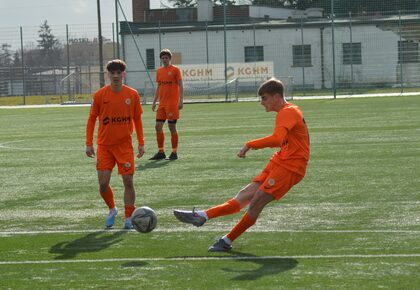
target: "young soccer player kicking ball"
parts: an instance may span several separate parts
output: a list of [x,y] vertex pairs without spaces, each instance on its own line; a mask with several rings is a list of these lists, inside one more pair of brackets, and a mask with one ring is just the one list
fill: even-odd
[[124,188],[125,220],[123,228],[128,229],[133,229],[130,217],[135,208],[135,191],[133,183],[133,175],[135,171],[134,152],[132,141],[133,126],[135,127],[138,145],[138,158],[142,157],[144,153],[144,146],[143,129],[141,116],[142,112],[142,108],[140,104],[140,97],[137,91],[129,86],[123,85],[123,79],[126,74],[126,64],[120,59],[109,61],[107,65],[108,76],[110,80],[110,85],[107,85],[100,89],[94,94],[93,101],[86,127],[86,155],[94,159],[95,153],[93,145],[93,138],[96,120],[99,119],[99,127],[97,137],[97,160],[96,167],[98,176],[99,190],[101,196],[109,208],[109,213],[105,220],[105,225],[109,228],[113,226],[118,212],[115,206],[114,193],[109,184],[113,168],[117,164],[118,168],[118,172],[122,177]]
[[167,160],[174,160],[178,159],[177,151],[178,145],[178,134],[176,124],[180,116],[179,112],[183,107],[183,86],[181,73],[179,68],[171,64],[172,52],[168,49],[163,49],[160,53],[160,58],[163,66],[158,69],[156,77],[157,87],[151,110],[155,111],[157,102],[159,101],[159,105],[156,111],[156,122],[155,126],[158,151],[150,160],[158,160],[165,159],[166,155],[164,151],[164,137],[163,126],[166,120],[168,120],[168,125],[171,135],[171,139],[172,151]]
[[174,214],[179,221],[201,227],[206,221],[218,217],[236,213],[246,206],[249,207],[239,222],[232,228],[230,232],[221,238],[207,250],[211,252],[230,251],[232,247],[232,242],[254,224],[264,207],[273,200],[278,200],[286,194],[292,187],[303,179],[309,158],[309,137],[307,127],[301,111],[299,107],[286,101],[284,97],[284,84],[279,80],[272,78],[263,83],[257,92],[261,98],[261,104],[267,112],[276,112],[275,130],[271,135],[247,142],[239,151],[238,157],[245,158],[249,149],[255,150],[265,148],[280,147],[279,151],[274,154],[262,172],[258,175],[233,198],[220,205],[201,211],[189,211],[175,210]]

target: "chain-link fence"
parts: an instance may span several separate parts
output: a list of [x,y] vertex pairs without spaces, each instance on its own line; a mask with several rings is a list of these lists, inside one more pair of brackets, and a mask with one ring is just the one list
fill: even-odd
[[[139,90],[147,101],[154,95],[155,70],[160,66],[159,53],[162,48],[169,48],[173,53],[173,62],[181,68],[187,93],[191,92],[191,99],[197,99],[200,91],[210,99],[223,98],[223,84],[226,100],[256,97],[256,89],[262,81],[272,76],[282,77],[288,88],[289,97],[302,95],[373,94],[384,94],[420,91],[419,43],[420,39],[420,4],[419,0],[397,1],[343,1],[339,0],[305,1],[257,1],[242,5],[216,5],[206,0],[198,0],[196,7],[149,9],[147,5],[133,10],[133,22],[120,21],[118,27],[113,24],[103,24],[103,61],[118,57],[123,58],[128,64],[127,84]],[[55,47],[47,56],[40,48],[40,27],[0,28],[1,47],[0,62],[0,96],[20,96],[24,98],[32,95],[53,96],[59,101],[89,101],[91,93],[98,89],[101,84],[98,33],[97,23],[88,25],[54,26],[49,27],[56,40]],[[136,3],[146,3],[146,0],[132,0]]]
[[[341,5],[335,11],[332,4],[344,4],[350,1],[323,1],[324,8],[291,9],[283,7],[268,7],[261,5],[235,5],[212,7],[208,10],[201,8],[187,8],[167,14],[165,18],[160,17],[166,10],[155,11],[153,14],[145,13],[145,22],[121,23],[121,29],[124,59],[133,66],[144,69],[144,73],[133,76],[130,80],[131,85],[141,88],[143,81],[149,78],[147,68],[153,69],[159,65],[158,52],[164,47],[170,48],[174,53],[173,62],[183,67],[184,79],[192,83],[197,81],[197,88],[210,79],[219,82],[238,78],[239,99],[254,95],[261,81],[271,76],[286,77],[293,80],[293,95],[324,95],[329,96],[359,94],[386,94],[418,91],[420,86],[419,52],[420,30],[420,10],[385,10],[391,8],[407,8],[407,3],[399,5],[383,5],[378,1],[365,1],[369,7],[363,4],[356,7]],[[416,0],[411,7],[420,8]],[[206,18],[199,18],[200,11]],[[371,2],[375,2],[377,6],[373,7]]]
[[[77,95],[90,95],[94,91],[100,88],[100,78],[98,28],[97,24],[50,26],[46,22],[37,27],[0,28],[0,97],[23,96],[22,103],[26,103],[26,97],[37,96],[51,96],[47,100],[54,102],[59,102],[64,99],[69,102]],[[117,46],[115,25],[111,23],[102,24],[103,42],[102,50],[104,59],[116,58],[119,51]],[[87,96],[85,100],[91,98]]]

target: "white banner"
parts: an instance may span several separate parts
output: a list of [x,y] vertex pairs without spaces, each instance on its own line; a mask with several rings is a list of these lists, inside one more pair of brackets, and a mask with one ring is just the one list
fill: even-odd
[[[236,78],[247,79],[264,78],[262,79],[268,78],[274,76],[273,62],[254,62],[250,63],[228,63],[227,68],[227,76],[229,81]],[[200,81],[225,80],[224,71],[225,67],[223,63],[219,64],[202,64],[180,65],[176,65],[180,68],[183,80],[186,81]]]

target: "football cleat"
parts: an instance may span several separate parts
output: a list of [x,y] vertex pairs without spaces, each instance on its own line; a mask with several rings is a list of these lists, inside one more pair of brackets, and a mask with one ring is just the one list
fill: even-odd
[[132,223],[131,218],[129,218],[125,219],[125,220],[123,228],[129,230],[133,229],[134,228]]
[[164,152],[157,152],[154,156],[149,159],[150,160],[161,160],[166,158],[166,156]]
[[194,225],[195,226],[199,227],[201,226],[207,221],[205,217],[200,216],[199,214],[195,212],[195,209],[192,210],[194,211],[190,211],[174,210],[173,212],[176,218],[180,221],[185,223],[189,223]]
[[208,249],[209,252],[228,252],[232,249],[232,245],[230,245],[226,242],[225,242],[223,238],[219,238],[212,246],[211,245]]
[[114,225],[116,216],[117,216],[118,212],[117,208],[112,208],[114,209],[110,209],[109,213],[106,218],[105,221],[105,225],[107,228],[111,228]]
[[168,158],[165,159],[168,160],[177,160],[178,158],[177,153],[173,152],[172,152]]

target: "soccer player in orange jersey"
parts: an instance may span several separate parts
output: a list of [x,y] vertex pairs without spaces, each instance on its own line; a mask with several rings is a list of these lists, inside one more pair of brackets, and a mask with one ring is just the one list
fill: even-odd
[[303,179],[309,158],[309,137],[307,127],[301,111],[299,107],[287,101],[284,97],[284,84],[279,80],[272,78],[263,83],[257,92],[261,98],[261,104],[267,112],[277,112],[274,133],[265,137],[246,142],[239,152],[237,157],[244,158],[250,149],[254,150],[275,147],[281,148],[272,157],[262,172],[258,175],[233,198],[220,205],[210,208],[204,211],[189,211],[175,210],[174,214],[180,221],[198,226],[202,226],[206,221],[218,217],[236,213],[246,206],[248,207],[245,213],[237,224],[232,228],[230,232],[221,238],[208,249],[210,252],[225,251],[230,251],[232,247],[232,242],[255,223],[260,213],[267,204],[274,200],[278,200],[286,194],[292,187]]
[[183,107],[183,86],[181,73],[178,67],[171,64],[172,52],[168,49],[163,49],[160,53],[160,58],[163,66],[158,69],[156,77],[157,87],[151,110],[155,111],[157,102],[159,101],[159,105],[156,114],[156,123],[155,127],[156,131],[156,136],[158,151],[150,160],[158,160],[165,159],[166,155],[164,151],[164,136],[163,127],[166,120],[168,120],[168,125],[171,135],[171,139],[172,151],[167,160],[174,160],[178,159],[177,151],[178,145],[178,134],[176,126],[177,121],[179,118],[179,112]]
[[129,86],[123,85],[123,79],[126,74],[126,64],[121,60],[116,59],[109,62],[106,66],[110,83],[97,91],[93,97],[93,101],[86,127],[86,155],[94,159],[95,153],[93,142],[93,137],[97,118],[99,122],[99,127],[97,135],[97,161],[96,166],[98,177],[100,194],[109,208],[109,213],[104,221],[107,228],[113,227],[118,211],[115,205],[113,189],[110,186],[110,179],[113,168],[117,165],[119,174],[121,175],[124,187],[124,202],[125,214],[124,229],[133,229],[130,217],[135,208],[135,191],[133,183],[133,175],[135,171],[134,152],[132,141],[133,126],[135,128],[138,145],[138,158],[142,157],[144,153],[144,142],[142,121],[141,117],[142,113],[142,108],[140,102],[140,97],[137,91]]

